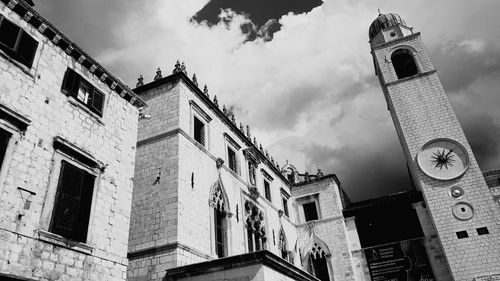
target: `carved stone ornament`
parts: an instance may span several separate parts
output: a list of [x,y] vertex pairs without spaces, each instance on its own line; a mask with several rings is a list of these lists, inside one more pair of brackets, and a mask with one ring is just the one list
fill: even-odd
[[250,197],[255,200],[259,197],[260,193],[256,187],[249,187],[249,189]]
[[155,81],[161,79],[162,77],[161,68],[160,70],[159,66],[156,72],[156,74],[154,78]]
[[138,79],[138,81],[136,85],[136,87],[138,87],[144,85],[143,80],[144,79],[142,74],[141,74]]
[[217,158],[216,161],[216,165],[217,169],[220,169],[224,163],[224,160],[220,158]]

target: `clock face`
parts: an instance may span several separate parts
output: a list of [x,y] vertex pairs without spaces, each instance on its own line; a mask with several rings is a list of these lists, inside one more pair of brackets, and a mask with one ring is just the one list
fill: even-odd
[[462,176],[467,170],[469,166],[469,157],[467,152],[461,144],[454,140],[441,138],[430,141],[423,146],[417,157],[417,161],[420,168],[426,175],[432,178],[440,180],[450,180]]

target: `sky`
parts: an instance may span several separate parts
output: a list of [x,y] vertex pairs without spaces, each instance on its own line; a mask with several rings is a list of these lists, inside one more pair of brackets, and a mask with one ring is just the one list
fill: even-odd
[[153,0],[145,1],[123,0],[35,0],[37,10],[110,71],[134,88],[140,73],[146,82],[152,81],[158,66],[162,69],[164,76],[171,73],[176,60],[185,61],[189,77],[195,72],[201,85],[207,84],[211,96],[217,95],[220,103],[233,108],[237,122],[250,125],[252,133],[282,167],[287,160],[301,171],[335,173],[353,202],[409,189],[409,180],[404,157],[378,81],[375,75],[368,40],[368,28],[379,13],[397,13],[421,35],[482,170],[500,168],[500,32],[498,15],[500,0],[469,1],[461,0],[422,1],[302,0]]

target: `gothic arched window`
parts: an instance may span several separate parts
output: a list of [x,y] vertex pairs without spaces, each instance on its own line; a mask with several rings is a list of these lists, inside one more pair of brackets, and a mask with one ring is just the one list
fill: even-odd
[[228,250],[227,248],[228,242],[227,243],[228,237],[227,233],[228,227],[228,222],[227,218],[229,214],[228,209],[227,197],[226,196],[222,184],[219,179],[212,188],[209,202],[212,209],[210,214],[212,218],[213,224],[212,230],[214,252],[219,258],[227,256]]
[[399,49],[394,51],[391,56],[391,60],[397,76],[399,80],[400,79],[412,76],[418,73],[418,69],[416,63],[412,54],[408,49]]
[[245,215],[246,219],[245,221],[245,225],[247,229],[247,237],[248,251],[250,252],[262,250],[266,249],[266,243],[267,239],[266,232],[264,225],[264,216],[263,212],[252,203],[249,201],[245,201]]
[[313,273],[316,277],[322,281],[330,281],[329,276],[325,250],[316,242],[315,242],[312,247],[310,256]]

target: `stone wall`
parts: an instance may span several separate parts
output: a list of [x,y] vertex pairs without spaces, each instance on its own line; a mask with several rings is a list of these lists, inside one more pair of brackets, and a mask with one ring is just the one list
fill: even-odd
[[[26,129],[17,133],[18,139],[10,145],[1,167],[0,186],[0,274],[39,280],[125,280],[127,246],[132,194],[132,179],[135,160],[135,155],[138,109],[120,96],[54,44],[2,3],[0,3],[0,14],[16,24],[38,41],[35,59],[30,69],[17,64],[2,52],[0,56],[0,104],[2,108],[31,121]],[[84,243],[73,243],[49,232],[61,157],[67,157],[53,146],[55,137],[101,164],[95,181],[87,239]],[[92,113],[78,102],[62,93],[62,82],[67,68],[71,68],[106,95],[102,118]]]

